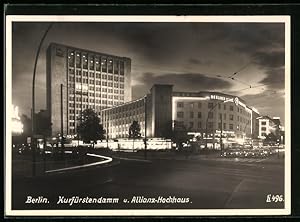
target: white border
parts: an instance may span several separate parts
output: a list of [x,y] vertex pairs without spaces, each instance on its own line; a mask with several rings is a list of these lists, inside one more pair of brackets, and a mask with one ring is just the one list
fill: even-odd
[[[6,118],[6,134],[5,165],[5,215],[8,216],[143,216],[151,215],[168,216],[185,216],[189,215],[198,216],[240,215],[287,215],[291,214],[291,140],[290,94],[290,16],[30,16],[8,15],[5,22],[6,28],[5,38],[6,48]],[[223,22],[248,23],[252,22],[263,23],[285,23],[285,114],[285,181],[285,209],[203,209],[150,210],[139,210],[135,209],[121,210],[11,210],[11,201],[11,177],[12,176],[11,167],[12,156],[9,147],[11,147],[11,135],[7,133],[11,131],[10,121],[12,116],[9,110],[12,104],[12,80],[11,76],[12,70],[12,22]]]

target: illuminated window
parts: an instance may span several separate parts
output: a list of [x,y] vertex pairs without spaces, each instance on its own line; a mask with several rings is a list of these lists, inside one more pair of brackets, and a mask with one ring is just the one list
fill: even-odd
[[90,59],[89,64],[90,62],[89,67],[90,65],[89,69],[94,70],[95,64],[94,57],[90,57]]
[[77,68],[81,68],[81,54],[80,53],[76,53],[76,66]]
[[194,102],[190,102],[190,108],[192,108],[193,110],[194,106]]
[[87,54],[83,54],[82,59],[83,64],[83,68],[86,69],[88,68],[88,61]]
[[96,57],[95,60],[96,71],[100,71],[100,61],[99,57]]
[[105,58],[101,58],[101,60],[102,72],[107,72],[107,59]]
[[113,60],[110,58],[108,58],[108,64],[107,62],[108,69],[108,73],[113,73]]
[[70,67],[74,67],[74,62],[75,56],[74,55],[74,51],[70,51],[72,52],[69,52],[68,60],[69,64]]

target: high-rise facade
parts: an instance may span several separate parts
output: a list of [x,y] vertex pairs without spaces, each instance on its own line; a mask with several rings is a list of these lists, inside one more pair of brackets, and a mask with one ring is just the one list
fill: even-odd
[[92,51],[59,44],[51,43],[47,50],[46,66],[47,78],[46,82],[47,92],[47,110],[51,119],[52,127],[52,135],[58,135],[62,130],[64,135],[71,134],[75,134],[79,122],[78,117],[83,110],[90,108],[99,113],[103,109],[119,105],[131,101],[131,59],[126,57],[121,57]]

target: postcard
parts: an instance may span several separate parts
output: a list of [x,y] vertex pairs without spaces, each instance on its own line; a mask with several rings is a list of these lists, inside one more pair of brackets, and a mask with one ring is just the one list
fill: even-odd
[[5,216],[210,216],[233,215],[289,215],[291,211],[291,169],[290,62],[291,50],[290,16],[91,16],[7,15],[5,23],[6,138],[5,157]]

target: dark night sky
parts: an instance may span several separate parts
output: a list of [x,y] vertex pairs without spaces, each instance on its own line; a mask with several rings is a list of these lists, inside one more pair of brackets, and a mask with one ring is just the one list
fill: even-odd
[[[154,83],[169,83],[174,84],[174,89],[178,91],[201,91],[208,90],[228,93],[239,96],[245,100],[247,104],[256,107],[261,113],[271,116],[279,116],[284,122],[284,24],[258,23],[55,23],[47,35],[39,58],[37,72],[37,110],[46,108],[46,79],[45,50],[50,42],[54,42],[115,55],[130,57],[132,61],[132,87],[133,99],[144,95]],[[34,58],[40,40],[49,23],[19,23],[13,23],[13,70],[12,77],[13,87],[12,98],[13,104],[19,106],[20,112],[30,116],[31,102],[31,89]],[[240,70],[235,76],[236,80],[232,80],[227,77]],[[258,87],[250,89],[249,85]]]

